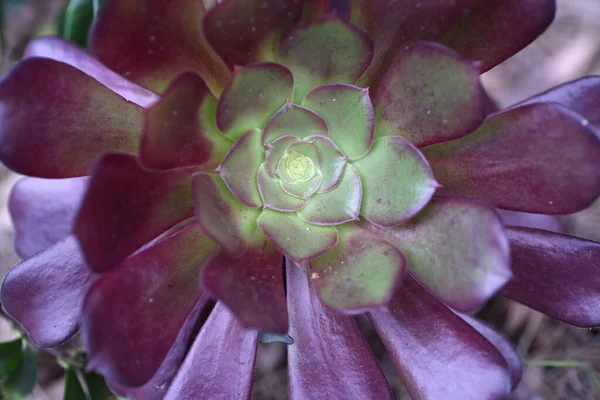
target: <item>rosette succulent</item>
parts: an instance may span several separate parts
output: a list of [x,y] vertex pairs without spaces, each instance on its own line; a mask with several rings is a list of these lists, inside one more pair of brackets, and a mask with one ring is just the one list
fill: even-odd
[[108,0],[88,39],[92,55],[58,38],[38,38],[29,45],[24,59],[0,82],[0,158],[9,168],[28,176],[15,185],[9,205],[15,225],[17,250],[25,259],[7,275],[2,288],[2,305],[38,346],[59,346],[81,329],[91,369],[103,374],[116,392],[137,399],[245,398],[250,395],[259,330],[288,340],[289,396],[300,399],[383,399],[391,396],[386,379],[351,316],[366,312],[414,398],[504,398],[519,381],[519,358],[499,335],[467,315],[498,292],[578,327],[600,325],[600,275],[598,271],[599,243],[561,234],[559,225],[543,229],[506,226],[499,215],[519,226],[531,212],[544,221],[585,208],[600,194],[600,77],[575,81],[503,111],[490,113],[491,102],[480,85],[479,75],[514,54],[538,36],[553,19],[555,5],[551,0],[395,0],[353,0],[329,5],[327,0]]

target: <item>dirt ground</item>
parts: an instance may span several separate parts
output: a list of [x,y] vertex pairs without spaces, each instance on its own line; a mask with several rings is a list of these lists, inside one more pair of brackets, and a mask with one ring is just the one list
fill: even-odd
[[[494,326],[512,342],[524,361],[524,379],[511,397],[515,400],[554,399],[578,399],[587,400],[600,399],[600,330],[575,328],[561,323],[498,295],[477,313],[480,318]],[[600,0],[558,0],[558,15],[552,27],[530,46],[511,59],[483,76],[483,83],[493,99],[501,106],[507,106],[554,86],[586,75],[600,74]],[[11,8],[9,0],[4,0],[6,10],[2,23],[2,47],[5,55],[0,71],[6,71],[19,57],[28,40],[35,35],[53,31],[53,23],[65,0],[29,0],[21,9]],[[253,395],[253,399],[286,399],[287,376],[284,344],[260,345]],[[12,248],[12,229],[6,206],[9,190],[18,177],[0,166],[0,278],[18,259]],[[41,351],[37,385],[28,400],[48,400],[61,399],[64,385],[62,370],[49,353]],[[365,319],[358,317],[358,322],[381,362],[398,399],[409,399],[408,395],[388,356]],[[569,226],[583,236],[600,240],[600,203],[594,209],[569,217]],[[0,317],[0,340],[6,339],[12,325]]]

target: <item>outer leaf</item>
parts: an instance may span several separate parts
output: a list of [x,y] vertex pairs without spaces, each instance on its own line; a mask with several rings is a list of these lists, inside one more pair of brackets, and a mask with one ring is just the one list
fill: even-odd
[[362,178],[363,195],[361,210],[361,215],[374,224],[385,226],[395,226],[409,219],[421,210],[429,201],[438,187],[427,162],[420,152],[406,140],[400,137],[391,136],[376,139],[371,150],[368,155],[353,163]]
[[325,16],[329,9],[329,0],[304,0],[303,4],[302,17],[302,21],[313,21],[321,18]]
[[501,217],[505,225],[527,227],[546,230],[559,233],[565,233],[566,229],[565,223],[563,221],[560,216],[556,216],[541,214],[524,213],[504,210],[497,210]]
[[539,311],[570,324],[583,327],[591,327],[600,325],[600,276],[599,272],[600,244],[596,242],[536,229],[509,227],[508,234],[511,246],[513,279],[502,289],[501,293]]
[[262,164],[258,171],[257,183],[265,208],[285,212],[291,212],[300,210],[307,204],[307,200],[292,196],[286,193],[282,188],[277,178],[270,177],[266,169],[265,164]]
[[322,115],[330,129],[330,137],[346,156],[352,160],[364,156],[369,150],[373,142],[375,125],[372,105],[369,96],[368,89],[362,89],[352,85],[336,84],[330,84],[318,87],[309,92],[301,103],[307,107]]
[[88,178],[76,178],[56,180],[50,180],[35,178],[23,178],[16,183],[11,192],[8,207],[15,230],[15,247],[18,254],[22,257],[28,257],[52,245],[65,237],[70,233],[72,224],[88,184]]
[[492,116],[474,133],[464,138],[449,143],[427,147],[423,152],[442,187],[437,194],[443,196],[480,198],[489,201],[501,208],[517,211],[550,214],[562,214],[575,212],[588,206],[600,193],[600,140],[589,127],[584,124],[582,118],[560,105],[544,103],[515,108]]
[[294,80],[290,71],[282,65],[271,63],[258,63],[242,68],[236,69],[232,78],[219,99],[217,110],[217,126],[225,135],[234,140],[238,139],[242,134],[251,129],[258,128],[262,129],[272,115],[285,104],[291,98],[294,88]]
[[82,301],[85,294],[95,278],[85,263],[74,236],[69,236],[45,250],[21,262],[11,269],[2,283],[1,302],[6,312],[21,325],[33,342],[40,347],[55,347],[70,339],[78,329]]
[[21,356],[22,338],[18,337],[20,338],[11,341],[5,342],[0,342],[0,376],[4,378],[9,375],[19,367],[21,360]]
[[412,398],[417,399],[434,399],[438,398],[464,400],[496,399],[507,398],[510,391],[510,378],[505,360],[492,344],[446,307],[411,277],[407,276],[389,305],[389,311],[374,311],[369,314],[370,319],[395,363]]
[[359,216],[362,194],[362,186],[360,177],[355,168],[351,165],[347,165],[340,181],[335,188],[325,193],[317,193],[310,198],[306,206],[298,212],[298,216],[307,222],[317,225],[337,225],[356,220],[358,220]]
[[139,84],[156,92],[162,92],[177,75],[186,70],[191,70],[197,72],[215,95],[219,95],[229,78],[228,68],[207,42],[202,32],[204,10],[200,1],[192,0],[179,0],[175,3],[158,0],[129,0],[125,2],[118,0],[108,0],[97,20],[90,37],[90,45],[99,60],[113,70]]
[[261,198],[257,184],[257,172],[259,167],[265,160],[265,150],[261,143],[261,131],[258,129],[254,129],[247,132],[239,138],[231,148],[223,160],[218,169],[221,177],[231,192],[239,201],[248,206],[254,208],[260,207],[262,204]]
[[273,210],[265,209],[260,215],[258,219],[258,226],[265,235],[269,238],[276,248],[297,263],[303,262],[320,256],[328,251],[336,245],[338,241],[338,231],[333,227],[311,225],[301,220],[298,216],[288,213],[281,213]]
[[351,5],[350,14],[350,21],[365,30],[374,43],[374,57],[370,67],[360,81],[360,86],[369,87],[375,92],[381,79],[392,64],[397,55],[409,45],[418,40],[435,40],[439,38],[462,17],[472,0],[398,0],[394,1],[386,0],[350,0]]
[[229,308],[244,327],[260,329],[280,333],[286,333],[288,329],[288,317],[283,282],[282,266],[283,256],[268,241],[258,228],[254,232],[247,251],[241,258],[233,258],[223,252],[218,253],[207,265],[202,272],[201,282],[205,289]]
[[[222,303],[217,303],[214,309],[193,345],[171,386],[164,400],[189,400],[210,398],[214,397],[216,393],[224,399],[246,399],[250,397],[253,380],[253,374],[256,351],[258,340],[258,331],[245,329],[233,314],[229,312]],[[232,384],[232,377],[235,377],[236,384]]]
[[398,135],[407,139],[417,147],[421,147],[462,137],[477,128],[485,116],[484,101],[484,93],[479,81],[479,70],[476,65],[453,52],[435,43],[421,42],[410,47],[400,54],[391,66],[373,97],[376,117],[376,136]]
[[443,36],[441,42],[457,51],[467,58],[482,61],[484,72],[499,64],[524,48],[545,31],[554,18],[556,7],[556,0],[479,0],[474,2],[470,9],[452,29]]
[[492,207],[484,203],[457,199],[434,199],[415,217],[405,224],[392,228],[383,228],[365,224],[365,228],[400,249],[407,259],[409,270],[420,282],[445,303],[457,310],[470,311],[480,306],[502,287],[511,277],[509,262],[509,247],[502,221]]
[[177,77],[167,89],[161,100],[146,111],[144,132],[140,147],[140,158],[145,167],[157,169],[167,169],[198,165],[217,166],[232,143],[224,138],[220,133],[211,129],[210,125],[201,118],[201,112],[215,103],[216,99],[211,95],[208,88],[199,76],[191,72],[185,72]]
[[79,400],[88,399],[79,381],[75,372],[70,368],[66,371],[65,384],[65,389],[63,397],[63,400]]
[[142,127],[142,110],[137,105],[128,102],[74,67],[50,59],[28,58],[16,66],[0,83],[0,160],[10,169],[23,174],[48,178],[65,178],[88,174],[96,158],[106,151],[118,150],[128,152],[136,152]]
[[94,17],[94,6],[92,0],[70,0],[63,14],[60,28],[63,38],[74,42],[82,46],[85,46],[87,39],[89,29]]
[[289,390],[289,399],[332,399],[336,398],[379,399],[390,399],[391,395],[389,386],[383,373],[368,346],[360,334],[354,320],[350,317],[333,314],[324,309],[317,296],[304,268],[294,265],[288,260],[287,265],[287,274],[288,306],[290,314],[290,335],[295,341],[288,346]]
[[88,389],[89,395],[90,400],[110,400],[114,395],[107,385],[105,379],[100,375],[93,373],[84,373],[83,376],[86,385]]
[[369,232],[352,225],[339,226],[339,243],[331,250],[324,255],[310,262],[316,292],[323,303],[327,308],[346,314],[355,314],[364,312],[375,307],[387,304],[399,285],[406,269],[406,262],[401,252],[393,246]]
[[278,61],[289,67],[294,76],[295,84],[295,99],[297,103],[314,87],[328,83],[343,83],[354,84],[368,67],[371,61],[373,50],[373,45],[365,33],[341,19],[337,15],[333,14],[319,21],[296,25],[285,33],[279,41],[277,52]]
[[87,295],[83,307],[82,332],[90,357],[88,368],[100,373],[108,379],[127,386],[139,386],[145,383],[155,374],[174,342],[187,317],[200,297],[199,272],[204,265],[216,252],[218,248],[214,242],[204,234],[198,225],[192,225],[140,252],[130,258],[118,268],[105,273],[98,279]]
[[302,10],[302,3],[296,0],[247,0],[242,2],[234,0],[224,0],[207,14],[204,20],[204,30],[206,37],[214,49],[220,54],[230,67],[238,65],[246,65],[259,61],[273,61],[275,57],[275,48],[277,39],[281,32],[294,21],[298,19]]
[[70,65],[80,70],[90,76],[127,100],[143,107],[147,107],[158,100],[158,96],[151,92],[135,84],[118,74],[109,69],[83,49],[73,44],[56,37],[43,36],[34,39],[30,42],[25,51],[24,58],[40,57],[47,58],[62,62]]
[[299,106],[288,101],[288,102],[271,117],[267,123],[263,131],[263,144],[271,143],[281,137],[288,135],[293,135],[302,139],[312,135],[328,136],[329,132],[327,124],[323,118],[313,111],[301,106]]
[[113,153],[106,155],[99,160],[91,178],[88,190],[83,201],[73,228],[90,267],[97,272],[102,272],[117,265],[141,246],[176,224],[191,216],[193,212],[191,193],[191,169],[181,169],[163,172],[143,170],[134,156]]
[[10,375],[2,382],[1,393],[6,400],[20,400],[32,391],[36,381],[36,377],[37,361],[36,357],[29,346],[23,345],[21,353],[21,362],[17,370]]

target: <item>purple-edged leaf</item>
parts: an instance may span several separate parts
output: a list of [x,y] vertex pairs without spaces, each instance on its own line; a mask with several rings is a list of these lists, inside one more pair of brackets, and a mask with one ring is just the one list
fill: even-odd
[[302,139],[312,135],[328,136],[329,132],[327,124],[323,118],[313,111],[304,107],[288,102],[272,116],[267,123],[263,131],[263,143],[268,144],[281,137],[288,135],[293,135]]
[[502,289],[501,293],[528,306],[569,324],[584,327],[600,326],[600,243],[567,235],[564,235],[536,229],[509,227],[508,233],[511,249],[513,279]]
[[193,337],[197,332],[198,326],[206,320],[214,304],[210,299],[209,295],[203,294],[198,301],[188,316],[176,339],[156,373],[147,383],[140,387],[134,387],[132,388],[120,385],[115,382],[107,382],[109,386],[114,392],[131,400],[163,400],[190,347]]
[[402,254],[399,250],[375,235],[354,225],[344,225],[339,227],[339,242],[335,247],[324,255],[311,261],[310,265],[315,289],[320,299],[327,308],[345,314],[357,314],[387,304],[397,288],[406,270],[406,261]]
[[341,84],[328,84],[316,88],[309,92],[301,103],[305,106],[315,111],[323,117],[329,126],[330,137],[346,156],[352,159],[360,158],[368,152],[373,142],[375,125],[373,109],[369,95],[368,89],[362,89],[356,86]]
[[511,275],[509,263],[509,247],[502,221],[491,205],[479,202],[459,199],[434,199],[417,215],[405,224],[392,228],[379,227],[367,224],[362,225],[367,229],[401,250],[406,258],[410,272],[426,287],[449,306],[461,311],[470,311],[480,306],[486,301],[510,279]]
[[291,400],[316,399],[391,399],[390,388],[382,371],[351,317],[331,313],[323,307],[316,294],[313,286],[304,267],[299,267],[287,261],[287,298],[290,317],[290,335],[295,343],[288,345],[289,395]]
[[143,123],[142,109],[134,103],[130,103],[75,67],[50,59],[30,58],[18,64],[0,83],[0,160],[9,168],[21,174],[49,178],[65,178],[89,174],[94,162],[103,152],[115,150],[136,153]]
[[257,63],[246,67],[236,69],[232,78],[219,99],[216,116],[217,125],[224,134],[233,140],[237,139],[248,130],[258,128],[262,129],[273,114],[283,106],[291,98],[294,88],[294,80],[291,72],[283,66],[275,63]]
[[256,352],[258,341],[258,331],[245,328],[231,312],[221,303],[217,303],[196,339],[165,397],[165,400],[185,400],[208,399],[217,397],[225,399],[246,399],[250,398],[253,381],[253,375]]
[[278,179],[270,176],[269,175],[264,164],[262,164],[258,171],[257,183],[265,208],[285,212],[292,212],[300,210],[307,204],[307,200],[290,195],[283,190]]
[[215,95],[220,94],[230,75],[229,69],[208,43],[202,32],[204,9],[200,0],[179,0],[168,2],[160,0],[109,0],[103,8],[90,35],[90,47],[98,59],[108,67],[129,79],[153,91],[162,92],[177,75],[187,70],[195,71],[201,76]]
[[257,184],[257,172],[260,165],[264,163],[265,159],[265,150],[261,142],[261,131],[258,129],[252,129],[245,133],[234,143],[218,168],[221,177],[230,191],[239,201],[248,206],[254,208],[260,207],[262,203]]
[[99,372],[107,378],[125,386],[140,386],[147,382],[156,373],[183,326],[185,321],[200,297],[200,269],[218,251],[218,246],[204,233],[199,225],[191,225],[129,258],[119,267],[105,273],[96,281],[85,298],[82,319],[82,332],[89,354],[89,368]]
[[339,183],[342,178],[345,166],[348,160],[348,159],[341,151],[331,139],[323,136],[313,136],[306,139],[314,143],[318,149],[323,159],[323,164],[320,169],[323,176],[322,183],[318,191],[320,193],[324,193],[330,191]]
[[204,289],[224,304],[232,311],[243,326],[279,333],[286,333],[288,329],[288,316],[284,291],[282,267],[283,261],[283,255],[269,243],[268,239],[256,228],[249,244],[248,249],[241,258],[234,258],[223,252],[219,252],[213,259],[209,261],[202,273],[201,281]]
[[294,143],[300,142],[299,138],[293,135],[284,135],[265,145],[266,150],[265,161],[265,167],[267,172],[269,176],[274,177],[276,173],[280,161],[286,152],[287,148]]
[[288,30],[279,41],[277,51],[277,60],[291,69],[294,76],[295,90],[294,95],[297,103],[314,87],[329,83],[341,83],[354,84],[369,66],[372,58],[373,46],[368,36],[359,29],[333,14],[319,21],[299,24]]
[[378,83],[392,64],[397,55],[409,45],[418,40],[435,40],[439,38],[461,18],[472,0],[394,0],[351,0],[350,21],[365,30],[374,43],[374,56],[370,67],[360,81],[360,86],[369,87],[373,90],[377,89]]
[[22,257],[28,257],[48,247],[67,236],[71,231],[72,223],[80,205],[88,182],[88,177],[54,180],[50,180],[35,178],[24,178],[17,182],[13,188],[8,203],[8,207],[15,230],[15,247],[18,254]]
[[140,159],[144,166],[154,169],[167,169],[199,165],[212,166],[216,167],[232,144],[220,132],[213,130],[203,114],[216,103],[216,99],[211,95],[208,88],[199,76],[191,72],[185,72],[177,77],[166,90],[164,96],[145,113],[145,125],[140,148]]
[[554,18],[556,7],[556,0],[480,0],[474,1],[468,12],[441,38],[440,42],[454,49],[469,59],[482,61],[484,72],[501,63],[524,48],[545,31]]
[[327,13],[329,9],[329,0],[303,0],[302,19],[304,21],[314,21],[323,18]]
[[586,120],[581,122],[584,124],[589,123],[600,131],[600,113],[597,112],[600,107],[600,76],[588,76],[562,85],[549,90],[546,92],[535,96],[518,105],[548,102],[559,103],[583,116]]
[[207,232],[225,251],[234,256],[240,256],[246,249],[252,233],[256,226],[256,219],[260,213],[259,209],[249,207],[240,202],[233,196],[220,177],[216,174],[198,173],[193,176],[193,192],[195,213],[199,223],[203,225]]
[[2,305],[7,314],[17,321],[35,344],[41,347],[55,347],[65,342],[73,336],[78,329],[82,302],[87,290],[95,278],[85,263],[74,236],[69,236],[52,246],[21,262],[11,269],[2,283],[1,298]]
[[325,193],[318,193],[312,196],[305,207],[296,214],[306,222],[317,225],[336,225],[351,221],[358,220],[359,216],[362,194],[362,188],[361,179],[357,171],[352,165],[348,164],[337,186],[333,189]]
[[362,177],[362,186],[363,194],[361,210],[361,215],[374,224],[385,226],[395,226],[409,219],[421,210],[429,201],[438,187],[428,163],[420,152],[405,139],[395,136],[391,136],[376,139],[370,152],[364,157],[352,163]]
[[501,208],[517,211],[548,214],[562,214],[575,212],[588,206],[600,193],[600,140],[580,116],[558,104],[541,103],[518,107],[489,117],[475,133],[458,140],[425,148],[423,152],[442,187],[436,194],[442,196],[479,198],[493,203]]
[[234,0],[225,0],[209,12],[204,19],[204,32],[209,42],[230,67],[238,65],[246,65],[259,61],[273,61],[275,57],[275,48],[277,40],[282,31],[300,17],[302,10],[302,2],[295,0],[247,0],[242,2]]
[[511,379],[511,389],[515,389],[521,381],[522,373],[522,368],[521,359],[509,341],[491,327],[468,315],[464,314],[458,314],[458,315],[494,345],[504,358],[508,366]]
[[265,209],[260,215],[258,219],[258,226],[263,233],[269,238],[276,248],[294,261],[300,263],[318,257],[333,248],[338,243],[338,232],[336,228],[328,226],[317,226],[306,223],[294,214],[288,213],[283,213],[267,209]]
[[126,79],[122,76],[109,69],[83,49],[75,44],[56,37],[43,36],[34,39],[30,42],[25,51],[24,58],[39,57],[53,59],[70,65],[80,70],[98,81],[127,100],[135,103],[146,108],[158,100],[158,96],[152,92],[141,87]]
[[410,47],[400,54],[391,66],[373,97],[376,119],[376,133],[377,137],[395,135],[406,138],[417,147],[421,147],[458,138],[466,135],[479,126],[485,115],[484,102],[484,93],[479,81],[479,71],[476,65],[448,49],[435,43],[421,42]]
[[322,181],[322,175],[320,171],[316,171],[316,174],[309,180],[305,182],[288,183],[282,180],[280,182],[281,187],[283,191],[292,196],[294,196],[304,200],[306,200],[316,192],[320,188]]
[[389,311],[374,311],[369,313],[369,317],[399,371],[412,398],[417,399],[479,400],[484,399],[506,399],[510,391],[511,383],[506,361],[493,345],[412,278],[409,274],[390,302]]
[[193,215],[193,206],[191,194],[191,169],[181,169],[170,171],[149,171],[142,168],[134,156],[124,154],[112,153],[104,156],[99,160],[93,172],[91,179],[73,228],[90,267],[97,272],[102,272],[117,265],[141,246],[176,224]]
[[527,227],[546,230],[559,233],[565,233],[566,228],[565,223],[559,216],[540,214],[536,214],[502,210],[499,209],[498,211],[505,225],[512,226]]

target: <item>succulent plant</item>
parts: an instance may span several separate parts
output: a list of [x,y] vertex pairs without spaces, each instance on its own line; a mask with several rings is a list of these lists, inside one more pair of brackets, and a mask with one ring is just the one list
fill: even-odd
[[553,0],[424,0],[420,1],[356,0],[329,5],[326,0],[177,0],[108,0],[95,24],[88,43],[96,58],[59,38],[38,38],[31,43],[24,59],[0,82],[0,159],[12,170],[29,176],[15,185],[9,205],[15,225],[17,251],[26,259],[13,268],[2,285],[2,305],[37,345],[49,347],[63,344],[81,327],[91,369],[103,374],[116,392],[137,399],[237,398],[250,396],[259,331],[289,335],[288,360],[291,398],[390,398],[387,381],[351,316],[366,312],[414,398],[504,398],[519,381],[519,358],[497,333],[467,315],[498,292],[578,327],[600,325],[599,243],[545,230],[504,225],[500,215],[519,224],[528,213],[555,215],[575,212],[589,206],[600,194],[600,77],[573,82],[503,111],[485,114],[489,101],[478,76],[523,48],[546,28],[554,16]]

